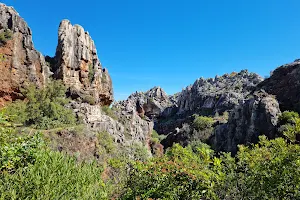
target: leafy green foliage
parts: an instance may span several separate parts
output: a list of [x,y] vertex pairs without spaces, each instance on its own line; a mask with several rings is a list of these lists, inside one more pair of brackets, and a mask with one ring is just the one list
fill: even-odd
[[96,163],[78,163],[74,157],[64,156],[63,154],[46,150],[39,153],[35,163],[36,164],[30,165],[26,168],[22,168],[18,170],[13,174],[4,174],[0,175],[0,199],[63,199],[67,200],[72,199],[108,199],[105,185],[101,178],[101,174],[104,168],[98,166]]
[[250,147],[240,146],[237,156],[237,162],[229,156],[224,156],[224,167],[227,181],[223,183],[226,189],[223,188],[221,197],[231,199],[300,199],[300,146],[295,144],[289,144],[282,138],[278,138],[270,141],[264,136],[260,136],[260,143]]
[[176,144],[166,152],[165,156],[161,158],[155,158],[147,162],[137,162],[134,164],[127,182],[126,191],[122,197],[124,199],[133,199],[137,198],[146,199],[150,198],[155,199],[251,199],[300,199],[300,145],[289,143],[282,138],[278,138],[274,140],[268,140],[265,136],[260,138],[260,143],[249,147],[241,145],[237,156],[233,157],[229,154],[223,154],[219,157],[214,156],[214,152],[205,144],[198,142],[184,148]]
[[82,99],[84,103],[87,103],[91,105],[95,105],[96,104],[96,100],[93,96],[89,95],[83,95]]
[[0,173],[4,171],[13,172],[19,168],[25,167],[29,164],[33,164],[35,162],[37,153],[39,148],[43,145],[43,143],[39,134],[29,135],[24,136],[16,135],[12,128],[6,126],[10,124],[4,119],[3,114],[0,113]]
[[61,81],[53,81],[44,88],[38,89],[33,85],[29,85],[26,89],[22,91],[26,98],[26,102],[16,102],[11,104],[7,107],[4,110],[7,115],[11,116],[11,121],[15,123],[19,123],[28,125],[32,125],[36,128],[43,129],[49,129],[59,127],[66,125],[73,125],[77,122],[72,110],[63,107],[70,101],[66,98],[65,91],[66,93],[66,88]]
[[102,106],[102,111],[108,116],[116,120],[118,118],[114,112],[113,109],[108,106]]
[[164,139],[166,138],[166,135],[159,135],[154,129],[152,132],[151,138],[152,142],[159,143]]
[[4,29],[0,34],[0,46],[3,45],[5,45],[9,39],[10,40],[11,40],[13,35],[12,31],[8,29]]
[[89,64],[89,68],[88,77],[91,84],[94,79],[95,71],[93,64]]
[[157,158],[153,159],[149,162],[138,162],[134,165],[127,183],[126,192],[121,199],[133,199],[137,198],[146,199],[150,198],[157,199],[199,199],[204,198],[213,199],[217,198],[214,188],[221,180],[221,176],[214,172],[216,170],[221,167],[221,161],[217,158],[213,158],[211,155],[212,150],[205,147],[196,148],[196,152],[193,152],[191,147],[184,148],[177,144],[175,144],[172,149],[169,150],[163,158]]
[[193,125],[195,129],[199,131],[199,130],[203,130],[208,129],[212,127],[214,123],[214,119],[210,117],[202,116],[195,115],[194,118],[195,116],[194,122],[193,120]]
[[283,112],[279,119],[279,125],[280,123],[279,132],[281,133],[292,142],[296,142],[297,138],[297,135],[299,138],[300,134],[300,119],[299,114],[295,112],[294,112],[287,111]]

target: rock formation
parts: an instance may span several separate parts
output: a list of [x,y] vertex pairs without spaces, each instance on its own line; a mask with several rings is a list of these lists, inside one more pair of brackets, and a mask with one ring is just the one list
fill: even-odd
[[271,77],[262,82],[258,85],[258,89],[264,89],[267,93],[275,95],[279,103],[282,110],[292,110],[300,112],[300,60],[298,59],[291,63],[282,66],[273,71]]
[[146,92],[137,92],[133,94],[130,95],[127,100],[122,101],[118,102],[114,105],[116,107],[134,111],[138,112],[141,117],[147,116],[148,117],[155,120],[156,118],[157,117],[163,113],[165,109],[173,105],[174,103],[165,92],[162,88],[158,87],[155,87]]
[[27,83],[33,83],[40,87],[44,85],[51,74],[43,56],[37,51],[34,48],[32,40],[32,34],[30,29],[27,24],[12,7],[7,6],[3,4],[0,4],[0,32],[1,36],[0,40],[0,72],[1,70],[0,79],[0,106],[4,106],[5,102],[23,98],[20,92],[20,88],[24,87]]
[[79,97],[84,100],[93,98],[95,102],[104,105],[110,105],[113,100],[112,82],[107,70],[103,68],[99,60],[94,42],[87,31],[86,33],[80,25],[71,25],[70,21],[64,20],[60,23],[58,35],[58,44],[56,52],[55,61],[56,63],[54,67],[55,73],[55,78],[60,79],[70,88],[73,97]]
[[237,144],[244,144],[257,143],[259,135],[265,135],[271,139],[275,138],[277,132],[276,127],[278,120],[278,118],[281,113],[278,102],[273,95],[269,95],[264,90],[253,92],[253,96],[244,102],[243,102],[232,111],[230,115],[228,123],[216,127],[215,132],[211,140],[211,144],[214,149],[218,151],[223,151],[237,153]]
[[101,132],[106,131],[115,138],[115,142],[119,143],[123,145],[130,145],[136,143],[141,143],[149,145],[149,141],[152,133],[153,127],[153,122],[150,120],[141,118],[136,111],[123,109],[123,110],[119,109],[112,111],[112,116],[108,116],[99,105],[90,105],[86,103],[79,103],[74,101],[69,105],[74,111],[77,115],[80,118],[85,122],[92,131]]
[[213,115],[217,113],[221,114],[225,111],[232,110],[239,102],[244,100],[245,98],[255,87],[259,83],[263,80],[260,76],[254,73],[250,73],[246,70],[242,70],[241,72],[228,74],[218,77],[206,79],[201,78],[195,81],[194,84],[189,86],[181,92],[176,95],[176,103],[164,110],[155,126],[155,128],[159,133],[168,134],[174,131],[176,127],[181,127],[183,123],[190,123],[190,118],[193,114],[206,115]]

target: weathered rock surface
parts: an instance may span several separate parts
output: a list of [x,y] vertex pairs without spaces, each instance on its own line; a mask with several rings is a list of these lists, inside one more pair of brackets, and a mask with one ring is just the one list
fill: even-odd
[[43,86],[51,74],[49,68],[46,64],[43,56],[37,51],[34,48],[32,40],[32,33],[26,22],[19,15],[13,8],[0,3],[0,35],[6,30],[12,36],[5,42],[1,42],[0,49],[0,106],[4,106],[5,102],[23,98],[20,92],[20,88],[24,87],[26,84],[31,83],[35,84],[39,87]]
[[147,116],[148,117],[155,120],[155,118],[162,114],[166,108],[167,108],[173,105],[174,103],[164,91],[161,87],[155,87],[146,92],[137,92],[133,94],[130,95],[127,100],[121,101],[116,103],[114,106],[121,109],[128,110],[135,112],[138,112],[141,117]]
[[292,110],[300,112],[300,60],[295,60],[294,62],[282,66],[273,71],[272,75],[267,79],[262,82],[258,85],[258,89],[264,89],[267,93],[275,95],[279,103],[282,110]]
[[213,115],[216,113],[222,113],[231,110],[242,101],[246,98],[246,97],[255,87],[259,83],[263,80],[260,76],[254,73],[250,73],[246,70],[242,70],[241,72],[228,74],[218,77],[206,79],[200,78],[194,84],[189,86],[177,95],[176,102],[172,107],[166,108],[155,125],[155,128],[159,133],[168,134],[174,131],[176,127],[181,127],[183,123],[190,123],[190,118],[193,114],[206,115]]
[[264,90],[254,92],[253,97],[250,98],[243,102],[232,111],[227,124],[220,125],[215,128],[215,132],[213,136],[210,141],[213,148],[218,151],[223,151],[237,153],[237,144],[244,144],[257,143],[259,135],[266,135],[269,139],[275,138],[277,132],[276,127],[278,120],[278,118],[281,113],[278,103],[274,96],[267,94]]
[[178,113],[191,112],[193,113],[198,112],[205,112],[214,113],[216,112],[223,113],[224,111],[232,109],[234,106],[238,105],[240,100],[243,100],[256,85],[263,80],[260,76],[254,73],[250,73],[246,70],[242,70],[241,72],[237,73],[226,74],[222,76],[213,78],[205,79],[201,78],[197,80],[194,84],[188,87],[179,94],[178,101],[178,106],[179,108]]
[[90,105],[86,103],[80,103],[73,101],[70,106],[74,111],[84,122],[91,130],[99,132],[106,131],[115,138],[115,142],[125,145],[128,145],[136,143],[141,143],[149,146],[149,141],[152,133],[153,127],[153,122],[149,120],[145,120],[140,117],[136,111],[128,110],[121,110],[121,109],[113,111],[113,117],[106,114],[102,109],[100,105]]
[[92,97],[95,101],[95,103],[103,105],[110,105],[113,100],[113,96],[112,81],[107,70],[103,68],[97,54],[95,45],[88,32],[84,31],[82,27],[78,25],[72,25],[69,20],[64,20],[60,23],[58,35],[58,44],[56,52],[55,61],[56,63],[54,67],[55,73],[55,78],[60,79],[70,88],[73,98],[89,99]]

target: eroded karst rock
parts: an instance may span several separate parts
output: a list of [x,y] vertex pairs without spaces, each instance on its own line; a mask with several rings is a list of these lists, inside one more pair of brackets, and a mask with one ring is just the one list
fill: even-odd
[[51,75],[49,68],[45,62],[44,57],[34,48],[32,40],[32,33],[26,22],[19,15],[14,8],[1,4],[0,5],[0,35],[1,33],[0,49],[0,106],[3,106],[7,101],[11,101],[17,99],[23,99],[19,89],[29,83],[33,83],[39,87],[43,86]]
[[160,133],[166,134],[173,133],[176,128],[181,128],[183,123],[190,123],[192,114],[205,115],[210,115],[221,114],[225,111],[231,111],[235,106],[239,105],[240,101],[244,100],[249,93],[254,90],[255,86],[263,80],[260,76],[254,73],[251,73],[246,70],[243,70],[238,73],[233,72],[230,74],[226,74],[207,79],[201,78],[197,80],[191,85],[187,87],[179,93],[174,96],[177,102],[170,107],[166,108],[155,125],[155,129]]
[[237,153],[237,144],[244,144],[257,143],[259,135],[265,135],[271,139],[275,138],[277,133],[277,127],[278,119],[281,113],[278,102],[274,96],[269,94],[262,90],[253,93],[253,95],[248,99],[235,108],[231,113],[227,124],[223,124],[215,128],[215,133],[211,139],[211,143],[213,148],[218,151],[223,151]]
[[54,67],[56,79],[62,79],[65,84],[70,88],[70,93],[73,98],[79,98],[85,101],[95,101],[95,103],[102,105],[110,105],[113,100],[113,96],[112,81],[108,73],[107,69],[103,68],[97,54],[95,45],[88,32],[86,32],[80,25],[72,25],[69,20],[64,20],[60,23],[58,35],[58,44],[55,57],[55,61],[56,63]]
[[295,111],[300,112],[300,60],[296,60],[289,64],[284,65],[274,70],[271,76],[267,79],[262,82],[258,85],[258,89],[263,89],[270,94],[275,95],[279,103],[282,110],[291,110]]
[[139,115],[143,117],[144,115],[152,119],[154,119],[162,114],[166,108],[171,107],[174,103],[161,87],[155,87],[148,90],[150,91],[144,92],[137,92],[133,94],[130,95],[127,100],[121,101],[116,103],[115,106],[119,108],[123,108],[127,110],[131,110],[136,111],[140,114]]
[[115,142],[119,143],[123,145],[130,145],[136,143],[141,143],[149,147],[149,144],[153,128],[153,122],[148,119],[142,119],[136,111],[124,109],[118,109],[114,108],[114,111],[111,111],[113,116],[110,116],[104,112],[100,105],[90,105],[86,103],[79,103],[74,101],[69,105],[74,111],[92,131],[101,132],[105,131],[115,138]]

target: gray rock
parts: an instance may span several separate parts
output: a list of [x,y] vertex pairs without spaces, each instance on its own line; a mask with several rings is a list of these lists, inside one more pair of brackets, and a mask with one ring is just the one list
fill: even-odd
[[277,133],[276,127],[277,125],[279,115],[280,116],[281,112],[279,108],[279,105],[275,97],[266,93],[264,90],[254,92],[251,98],[247,99],[244,103],[242,103],[235,108],[231,113],[227,124],[223,124],[216,127],[213,137],[210,140],[211,145],[215,150],[236,153],[237,151],[237,145],[244,144],[257,143],[259,135],[265,135],[271,139],[275,138]]
[[65,84],[72,89],[72,92],[77,94],[81,99],[85,99],[85,96],[92,96],[95,100],[95,102],[104,105],[110,105],[113,101],[113,96],[112,81],[107,70],[103,68],[98,57],[95,45],[88,32],[85,32],[81,26],[77,25],[73,25],[67,20],[63,20],[60,24],[58,34],[58,44],[55,57],[56,63],[55,78],[62,79]]
[[119,143],[123,145],[131,145],[135,143],[141,143],[145,145],[149,145],[149,141],[152,133],[153,127],[153,122],[149,120],[145,120],[140,117],[137,112],[133,112],[125,110],[114,110],[115,119],[114,117],[106,115],[103,111],[100,105],[90,105],[86,103],[81,103],[74,101],[69,105],[73,109],[77,116],[82,119],[85,124],[93,131],[100,132],[106,131],[115,138],[115,142]]

